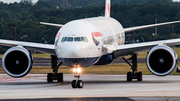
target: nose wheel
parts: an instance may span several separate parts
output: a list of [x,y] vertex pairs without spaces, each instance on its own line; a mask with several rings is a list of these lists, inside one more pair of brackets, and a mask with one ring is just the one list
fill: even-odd
[[84,84],[82,80],[77,80],[79,81],[73,80],[71,84],[72,86],[72,88],[83,88]]
[[84,84],[85,83],[81,80],[79,80],[80,76],[79,74],[75,74],[74,76],[76,79],[77,80],[73,80],[71,83],[72,88],[83,88]]

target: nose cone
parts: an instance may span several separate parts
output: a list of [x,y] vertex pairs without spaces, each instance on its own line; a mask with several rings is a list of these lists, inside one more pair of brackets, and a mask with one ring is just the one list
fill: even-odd
[[71,43],[71,44],[66,45],[68,46],[63,47],[62,51],[61,51],[63,59],[64,58],[79,58],[81,55],[82,51],[81,50],[81,46],[79,44],[75,43]]

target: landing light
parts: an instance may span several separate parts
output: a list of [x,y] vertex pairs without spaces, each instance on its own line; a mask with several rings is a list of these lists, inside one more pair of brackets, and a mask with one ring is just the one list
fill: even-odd
[[77,73],[81,73],[81,71],[82,71],[80,67],[76,68],[73,68],[73,72]]
[[76,72],[76,68],[73,68],[73,72]]
[[80,73],[81,72],[81,68],[77,68],[77,72]]

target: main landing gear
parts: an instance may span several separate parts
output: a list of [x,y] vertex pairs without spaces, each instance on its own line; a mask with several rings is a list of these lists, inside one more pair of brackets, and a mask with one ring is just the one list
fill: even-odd
[[51,63],[53,71],[53,73],[48,73],[47,76],[47,82],[53,82],[53,80],[57,80],[59,82],[63,82],[63,73],[58,73],[58,67],[62,65],[62,62],[60,62],[57,66],[57,62],[58,58],[55,56],[51,56]]
[[73,80],[71,84],[72,88],[83,88],[84,84],[85,83],[81,80],[80,79],[79,81],[80,77],[81,68],[79,67],[76,68],[75,69],[74,67],[73,72],[75,72],[74,76],[76,79],[77,80]]
[[132,72],[128,72],[127,75],[127,81],[132,81],[132,79],[137,79],[137,81],[142,81],[142,72],[137,72],[137,54],[133,54],[131,58],[127,59],[130,60],[132,60],[132,64],[131,64],[123,57],[121,58],[125,61],[131,66]]

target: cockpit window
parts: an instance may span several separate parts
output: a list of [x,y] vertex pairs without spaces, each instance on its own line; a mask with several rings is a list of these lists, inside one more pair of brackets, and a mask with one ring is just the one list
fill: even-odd
[[77,42],[81,41],[81,38],[80,37],[76,37],[75,36],[74,41]]
[[87,37],[81,37],[81,40],[85,42],[89,42],[88,41]]
[[83,42],[81,41],[85,42],[89,42],[88,41],[87,37],[63,37],[61,41],[62,42],[67,42],[65,41],[70,42],[74,42],[72,41],[79,42]]
[[67,42],[72,42],[73,41],[73,37],[68,37]]
[[63,37],[62,41],[60,42],[64,42],[67,41],[67,37]]

